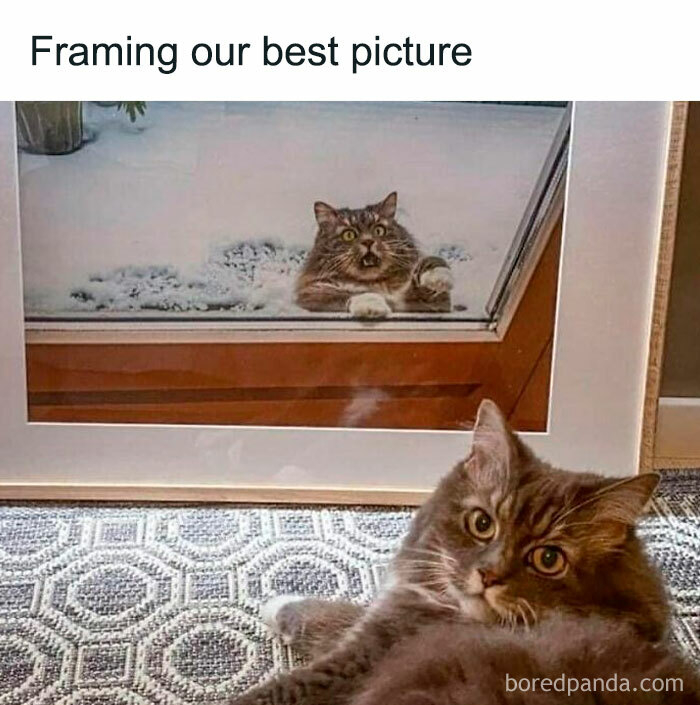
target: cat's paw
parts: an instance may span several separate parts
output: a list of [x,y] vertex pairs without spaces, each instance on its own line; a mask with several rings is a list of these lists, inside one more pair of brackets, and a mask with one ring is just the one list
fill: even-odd
[[348,306],[349,313],[354,317],[359,318],[371,319],[386,318],[391,314],[391,308],[385,299],[381,295],[374,293],[364,293],[353,296],[350,300]]
[[294,605],[306,599],[302,596],[290,595],[281,595],[270,599],[261,607],[260,616],[271,631],[278,635],[285,644],[291,644],[298,637],[303,623]]
[[419,282],[420,286],[436,293],[445,293],[450,291],[453,287],[453,277],[451,271],[448,267],[438,266],[423,272],[420,276]]

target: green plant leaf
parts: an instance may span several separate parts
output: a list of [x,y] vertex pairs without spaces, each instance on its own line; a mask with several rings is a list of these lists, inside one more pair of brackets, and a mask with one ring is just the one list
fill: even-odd
[[117,106],[117,110],[124,110],[132,123],[136,121],[138,115],[144,116],[147,105],[146,101],[120,101]]

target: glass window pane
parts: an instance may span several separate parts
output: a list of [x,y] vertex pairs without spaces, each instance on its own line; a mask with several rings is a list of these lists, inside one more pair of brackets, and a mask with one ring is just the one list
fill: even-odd
[[[353,294],[376,290],[386,299],[394,319],[418,318],[426,324],[444,319],[488,324],[494,316],[493,306],[518,250],[524,216],[537,190],[568,115],[566,104],[402,103],[146,103],[144,113],[130,115],[112,103],[62,104],[82,113],[82,119],[47,108],[57,104],[19,104],[20,182],[26,310],[28,319],[147,320],[164,319],[251,321],[348,318],[348,300]],[[313,204],[320,201],[358,220],[341,241],[342,218],[332,229],[333,243],[319,248],[323,282],[344,292],[314,305],[299,298],[295,285],[320,229]],[[440,258],[451,272],[452,288],[447,304],[431,305],[426,296],[406,294],[418,262],[425,257]],[[396,191],[397,209],[389,215],[416,246],[409,254],[404,239],[390,232],[384,239],[359,221],[377,215],[369,206],[378,204]],[[42,154],[47,134],[65,133],[63,140],[48,147],[69,154]],[[43,132],[22,127],[43,121]],[[445,286],[438,273],[436,287]]]

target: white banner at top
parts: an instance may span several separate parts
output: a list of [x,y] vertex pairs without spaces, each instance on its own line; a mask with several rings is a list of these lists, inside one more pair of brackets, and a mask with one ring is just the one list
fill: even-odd
[[188,4],[162,0],[121,0],[116,4],[67,0],[36,0],[30,3],[5,3],[0,16],[0,99],[112,99],[116,98],[242,100],[535,100],[558,99],[598,100],[694,98],[700,89],[697,73],[697,23],[690,15],[692,3],[673,0],[651,3],[591,0],[584,2],[540,1],[426,2],[297,0],[234,3],[208,0]]

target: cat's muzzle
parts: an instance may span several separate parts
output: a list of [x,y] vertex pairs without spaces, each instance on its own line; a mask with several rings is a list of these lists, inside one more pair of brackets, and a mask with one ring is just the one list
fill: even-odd
[[373,252],[370,251],[363,255],[360,261],[361,266],[367,268],[378,267],[381,263],[380,257]]

